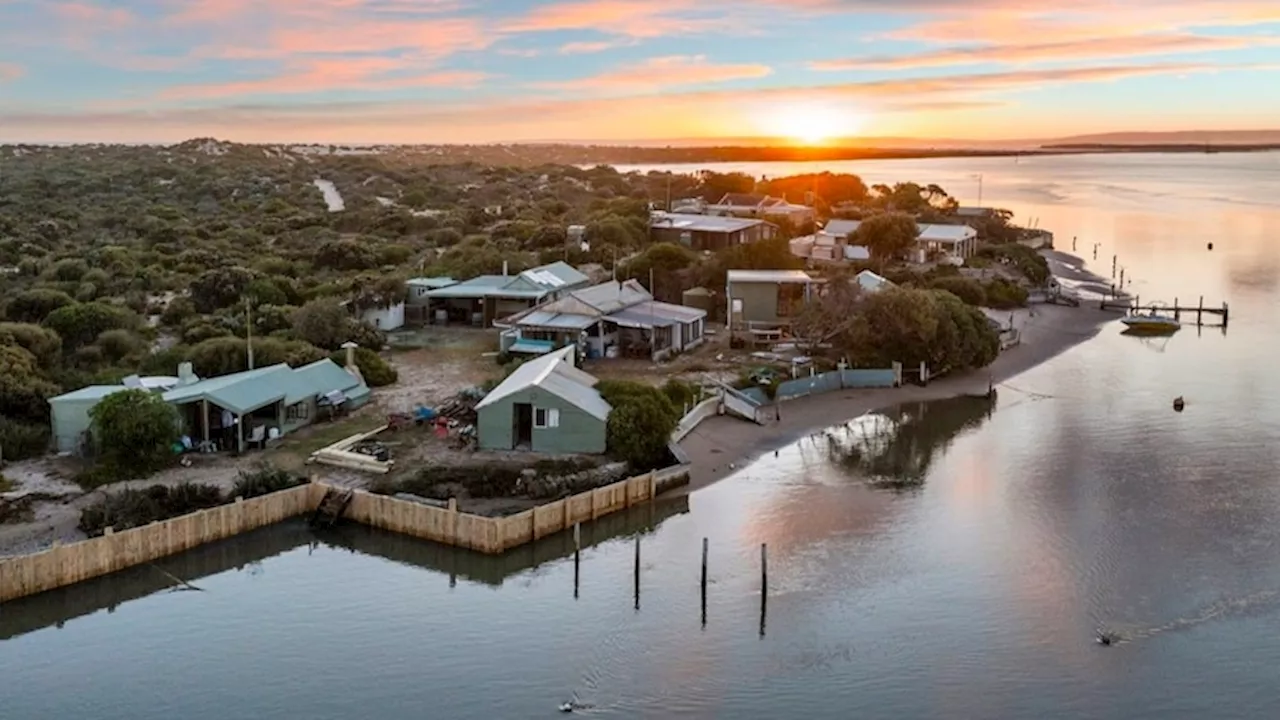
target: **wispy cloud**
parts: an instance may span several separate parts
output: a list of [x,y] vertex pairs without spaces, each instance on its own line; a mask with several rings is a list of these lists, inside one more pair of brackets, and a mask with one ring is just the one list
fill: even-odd
[[484,73],[459,71],[405,72],[404,64],[396,58],[366,57],[368,58],[316,59],[293,62],[287,71],[279,75],[252,80],[173,87],[160,93],[159,100],[176,100],[228,98],[262,95],[308,94],[336,90],[354,90],[366,92],[413,87],[471,87],[488,77]]
[[588,77],[555,82],[539,83],[539,87],[551,89],[608,91],[643,91],[671,87],[708,84],[765,77],[772,73],[772,69],[762,64],[716,64],[708,62],[706,56],[668,56],[651,58],[643,62]]
[[687,0],[576,0],[571,2],[557,2],[536,7],[526,15],[503,22],[499,27],[505,33],[523,33],[574,30],[585,30],[638,38],[652,38],[710,30],[727,24],[724,11],[711,11]]
[[558,49],[558,53],[562,55],[569,55],[590,54],[602,52],[632,43],[624,41],[578,41],[563,44]]
[[24,75],[24,67],[13,63],[0,63],[0,82],[4,82],[16,80]]
[[811,62],[809,68],[820,71],[871,70],[892,70],[939,67],[988,63],[1013,64],[1059,61],[1073,61],[1143,56],[1199,53],[1255,47],[1263,44],[1275,45],[1278,40],[1253,37],[1204,36],[1185,34],[1163,34],[1134,36],[1102,37],[1063,41],[1011,44],[990,44],[967,47],[952,47],[912,54],[889,56],[875,56]]

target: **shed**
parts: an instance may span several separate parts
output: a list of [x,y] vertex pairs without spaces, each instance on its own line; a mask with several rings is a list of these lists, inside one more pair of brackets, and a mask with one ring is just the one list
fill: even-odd
[[523,364],[482,399],[476,406],[478,444],[481,449],[494,450],[522,449],[552,454],[599,454],[605,452],[607,423],[611,407],[595,389],[597,379],[573,365],[575,348],[566,347]]
[[682,304],[686,306],[702,310],[710,314],[715,306],[715,294],[709,289],[702,287],[697,287],[684,291],[682,295]]
[[89,413],[102,399],[113,393],[129,389],[122,385],[98,386],[87,387],[49,399],[52,429],[56,451],[60,453],[78,453],[83,449],[87,441],[91,423]]

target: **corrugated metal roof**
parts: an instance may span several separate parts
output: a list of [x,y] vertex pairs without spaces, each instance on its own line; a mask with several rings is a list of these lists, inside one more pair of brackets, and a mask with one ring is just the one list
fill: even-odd
[[526,270],[516,275],[484,275],[459,283],[430,290],[426,293],[426,297],[443,298],[464,298],[505,297],[538,299],[554,291],[576,286],[588,281],[587,276],[566,263],[558,261],[553,263]]
[[812,283],[812,278],[803,271],[797,270],[730,270],[726,273],[729,284],[738,283]]
[[708,313],[699,309],[655,301],[651,301],[633,306],[609,315],[607,319],[625,327],[668,327],[678,323],[691,323],[705,317]]
[[643,312],[636,308],[628,308],[608,316],[608,320],[622,327],[639,328],[654,328],[674,326],[679,321],[653,313]]
[[857,220],[837,219],[831,219],[822,230],[821,234],[844,238],[859,228],[862,222]]
[[291,371],[292,377],[286,399],[288,405],[336,390],[347,391],[360,387],[361,383],[359,379],[331,359],[326,358]]
[[740,218],[729,216],[716,216],[693,214],[655,212],[651,216],[650,227],[655,229],[672,228],[694,232],[731,233],[766,224],[763,220],[756,219]]
[[610,281],[584,289],[573,291],[568,298],[558,301],[546,309],[562,309],[555,306],[568,301],[577,301],[593,308],[602,314],[608,314],[652,299],[652,295],[634,279],[622,282]]
[[974,229],[966,225],[952,225],[929,224],[920,226],[920,233],[918,239],[926,242],[957,243],[976,238],[977,234]]
[[598,318],[584,315],[549,312],[535,309],[534,311],[518,319],[514,324],[528,327],[532,326],[561,329],[585,329],[595,323]]
[[437,289],[452,286],[459,282],[449,277],[420,277],[418,278],[412,278],[406,281],[407,285],[413,287],[423,287],[431,289]]
[[592,386],[597,382],[595,378],[573,366],[572,353],[576,350],[571,346],[547,354],[542,357],[526,362],[517,368],[477,404],[477,410],[493,404],[511,395],[531,387],[537,387],[549,392],[605,422],[611,407]]
[[544,354],[554,350],[554,345],[549,341],[526,340],[522,339],[512,344],[507,351],[510,353],[533,354]]
[[856,275],[855,279],[862,289],[870,292],[874,292],[886,287],[893,287],[894,283],[882,276],[869,270],[863,270]]
[[67,393],[50,398],[49,403],[85,401],[96,401],[116,392],[129,389],[122,385],[99,385],[95,386],[89,386]]
[[204,399],[234,413],[242,415],[286,398],[286,389],[292,385],[292,371],[287,364],[281,364],[208,379],[165,392],[162,397],[165,401],[174,404],[183,404]]

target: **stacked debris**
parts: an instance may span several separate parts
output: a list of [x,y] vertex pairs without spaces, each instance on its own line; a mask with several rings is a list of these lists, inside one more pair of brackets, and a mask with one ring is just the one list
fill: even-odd
[[459,392],[436,409],[439,415],[450,419],[461,425],[474,425],[477,420],[476,405],[482,400],[485,395],[484,391],[478,388],[468,388]]

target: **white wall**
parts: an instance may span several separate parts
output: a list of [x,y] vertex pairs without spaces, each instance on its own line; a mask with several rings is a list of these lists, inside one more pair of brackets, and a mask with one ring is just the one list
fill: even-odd
[[405,323],[405,304],[401,302],[386,308],[373,308],[365,310],[361,316],[364,321],[384,331],[400,329]]

